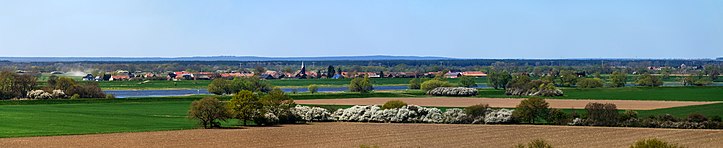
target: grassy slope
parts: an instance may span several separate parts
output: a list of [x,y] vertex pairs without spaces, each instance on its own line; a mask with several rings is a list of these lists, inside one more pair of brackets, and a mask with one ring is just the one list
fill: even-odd
[[[661,87],[657,88],[641,87],[628,87],[624,88],[610,88],[588,89],[563,89],[565,95],[560,97],[550,97],[548,98],[571,99],[601,99],[624,100],[664,100],[687,101],[723,101],[723,87]],[[480,91],[480,97],[504,98],[508,98],[512,96],[504,95],[504,90],[498,90],[486,89]]]
[[185,117],[190,101],[166,101],[162,102],[147,102],[139,103],[135,102],[121,103],[72,104],[19,105],[6,105],[0,106],[0,125],[0,137],[38,136],[51,135],[83,134],[96,133],[127,132],[169,130],[187,129],[195,127],[194,123]]

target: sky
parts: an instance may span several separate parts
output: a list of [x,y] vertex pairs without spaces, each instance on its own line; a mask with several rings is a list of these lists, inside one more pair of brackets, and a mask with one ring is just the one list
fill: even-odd
[[290,0],[282,1],[270,0],[252,1],[230,0],[65,0],[6,0],[0,6],[0,57],[158,57],[225,56],[303,57],[332,56],[387,55],[410,56],[435,56],[461,58],[708,58],[723,57],[723,0],[592,0],[588,1],[572,0],[505,0],[501,1],[467,0],[444,1],[434,0]]

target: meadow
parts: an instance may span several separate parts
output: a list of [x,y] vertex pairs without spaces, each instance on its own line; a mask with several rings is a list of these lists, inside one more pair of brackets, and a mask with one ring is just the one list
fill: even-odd
[[[186,118],[186,115],[190,102],[207,96],[201,95],[195,96],[169,97],[130,98],[124,99],[91,99],[69,100],[8,100],[0,101],[0,126],[0,137],[19,137],[57,135],[106,133],[152,131],[188,129],[197,128],[194,122]],[[572,89],[566,90],[566,96],[560,98],[575,99],[579,98],[594,99],[620,99],[629,100],[633,99],[648,100],[677,100],[722,101],[721,94],[723,87],[664,87],[662,88],[646,88],[596,89],[584,90]],[[326,99],[345,98],[385,97],[412,97],[425,96],[422,91],[393,91],[391,92],[378,92],[366,94],[344,92],[338,93],[315,93],[288,94],[298,100],[328,98]],[[671,114],[678,117],[685,117],[691,113],[699,113],[709,116],[723,116],[723,103],[678,107],[643,111],[639,111],[641,117],[653,115]],[[309,105],[313,106],[319,106],[333,110],[346,106],[324,105]],[[485,94],[480,96],[490,97],[490,93],[499,93],[499,90],[484,89]],[[233,120],[223,123],[227,126],[238,125],[238,121]],[[230,96],[220,96],[220,100],[229,100]],[[574,109],[579,113],[584,113],[582,109]],[[650,94],[665,93],[667,94],[652,95]],[[566,109],[566,113],[574,110]]]
[[[571,88],[563,89],[564,93],[564,96],[554,97],[547,97],[545,98],[568,99],[588,99],[611,100],[656,100],[679,101],[723,101],[723,87],[713,86],[709,87],[635,87],[613,88],[574,89],[576,88]],[[481,89],[478,97],[493,98],[513,98],[518,96],[508,96],[504,94],[504,90],[485,89]]]

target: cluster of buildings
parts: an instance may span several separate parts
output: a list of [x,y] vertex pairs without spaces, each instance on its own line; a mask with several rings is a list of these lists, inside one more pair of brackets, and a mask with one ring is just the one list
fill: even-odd
[[[132,72],[121,70],[117,71],[112,74],[103,74],[103,76],[95,76],[91,74],[87,74],[83,79],[85,81],[118,81],[135,79],[156,80],[171,80],[175,81],[180,80],[208,80],[220,78],[231,79],[238,77],[257,77],[263,79],[297,79],[320,78],[336,79],[362,77],[379,78],[408,78],[435,77],[439,72],[429,72],[425,73],[413,72],[337,72],[332,75],[319,71],[315,72],[311,71],[306,71],[306,66],[302,63],[301,69],[293,73],[276,71],[266,71],[262,73],[258,73],[242,71],[240,72],[235,71],[227,72],[223,71],[211,72],[194,72],[182,71],[162,73],[142,72],[138,71]],[[466,71],[464,72],[448,72],[444,74],[445,77],[450,78],[455,78],[463,76],[476,77],[484,77],[488,75],[478,71]]]

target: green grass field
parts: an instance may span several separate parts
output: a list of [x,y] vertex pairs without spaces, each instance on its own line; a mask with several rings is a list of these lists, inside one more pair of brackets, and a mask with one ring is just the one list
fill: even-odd
[[[18,137],[57,135],[148,131],[188,129],[196,128],[195,123],[185,117],[188,108],[191,101],[199,99],[206,96],[201,95],[197,96],[171,97],[112,99],[51,100],[33,100],[13,101],[5,100],[0,102],[0,137]],[[632,88],[578,89],[565,89],[566,96],[558,98],[569,99],[578,99],[582,98],[589,99],[664,100],[722,101],[723,87],[679,87],[645,88],[632,87]],[[346,92],[340,93],[319,93],[315,94],[303,93],[289,95],[297,100],[310,99],[351,98],[376,97],[412,97],[425,95],[422,91],[393,91],[391,92],[379,92],[367,94],[351,93]],[[681,107],[643,111],[639,111],[641,117],[652,115],[671,114],[678,117],[685,117],[691,113],[699,113],[709,116],[723,116],[723,103]],[[500,90],[483,89],[481,97],[487,97],[494,96],[505,97]],[[223,124],[227,126],[238,125],[238,121],[230,121]],[[349,107],[347,106],[321,106],[334,110],[340,107]],[[228,100],[230,96],[221,96],[220,100]]]
[[[556,97],[549,97],[547,98],[570,99],[597,99],[620,100],[658,100],[681,101],[723,101],[723,87],[659,87],[655,88],[651,87],[627,87],[623,88],[608,88],[586,89],[563,89],[564,96]],[[479,97],[503,98],[518,97],[516,96],[508,96],[504,94],[504,90],[481,89]]]

